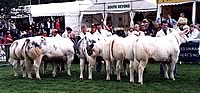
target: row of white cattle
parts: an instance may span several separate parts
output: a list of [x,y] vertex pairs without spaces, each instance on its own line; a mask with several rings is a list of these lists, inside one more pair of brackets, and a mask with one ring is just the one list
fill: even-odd
[[[96,56],[102,56],[106,63],[106,74],[107,72],[106,80],[110,80],[110,66],[112,63],[116,63],[116,68],[117,80],[121,80],[120,73],[120,67],[124,60],[124,59],[128,59],[130,62],[130,82],[134,82],[134,71],[138,71],[139,80],[137,81],[143,85],[143,71],[147,63],[149,58],[152,58],[157,61],[165,61],[169,62],[170,66],[170,78],[175,79],[173,75],[174,66],[177,63],[179,51],[179,47],[181,43],[185,43],[187,39],[185,35],[186,32],[173,32],[167,36],[159,37],[153,37],[143,36],[139,37],[132,35],[125,38],[122,38],[115,35],[95,42],[91,38],[87,37],[82,38],[80,42],[80,46],[78,48],[79,52],[78,56],[80,59],[80,79],[83,79],[83,74],[84,66],[86,59],[89,63],[88,68],[89,74],[88,79],[92,79],[92,70],[96,62]],[[50,58],[54,59],[56,58],[61,59],[65,62],[67,69],[67,74],[71,76],[70,69],[72,60],[73,62],[75,52],[74,51],[74,45],[72,41],[68,38],[54,37],[33,37],[29,38],[26,38],[14,41],[11,45],[10,50],[10,59],[9,61],[13,64],[14,68],[15,76],[17,76],[16,70],[19,65],[22,69],[23,77],[26,77],[26,73],[28,74],[28,78],[32,78],[31,73],[32,66],[33,64],[37,79],[41,79],[39,73],[39,69],[41,62],[42,58],[44,55]],[[165,77],[169,79],[168,74],[166,67],[165,72]],[[56,75],[56,67],[55,65],[52,74]]]
[[[149,58],[153,58],[154,60],[162,63],[165,65],[164,69],[165,75],[164,73],[165,77],[169,79],[168,72],[168,68],[167,64],[171,65],[170,66],[170,78],[174,80],[175,80],[173,71],[178,60],[178,56],[180,51],[179,48],[180,44],[184,43],[188,40],[185,34],[189,31],[177,32],[176,31],[166,36],[160,37],[155,37],[143,36],[137,37],[133,35],[131,35],[125,38],[118,37],[116,36],[112,36],[106,39],[98,41],[99,42],[94,43],[90,43],[87,48],[88,55],[94,59],[98,56],[102,56],[104,59],[106,63],[106,71],[107,73],[106,80],[110,80],[110,64],[115,63],[116,65],[116,70],[117,80],[120,80],[120,66],[123,62],[124,59],[128,59],[130,62],[130,66],[129,64],[130,70],[130,82],[134,82],[134,71],[138,71],[138,83],[143,84],[143,73],[144,69],[146,66]],[[91,62],[91,67],[89,67],[89,71],[91,71],[92,65],[95,63]],[[91,79],[91,76],[89,76],[89,79]],[[88,74],[91,75],[91,72]],[[82,76],[79,77],[82,78]]]

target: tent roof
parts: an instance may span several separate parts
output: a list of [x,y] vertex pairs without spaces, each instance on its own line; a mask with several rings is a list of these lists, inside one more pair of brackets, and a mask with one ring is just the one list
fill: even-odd
[[[71,15],[75,15],[79,14],[79,9],[80,7],[80,11],[81,11],[88,8],[90,5],[91,7],[91,2],[87,1],[89,2],[83,1],[75,1],[77,2],[73,2],[57,3],[44,4],[36,5],[30,5],[31,9],[31,13],[33,17],[46,16],[58,16]],[[86,4],[88,5],[78,6],[81,4]]]
[[156,11],[157,7],[156,4],[151,3],[145,0],[122,0],[124,1],[120,0],[99,0],[98,3],[94,3],[92,6],[85,10],[81,11],[84,14],[90,14],[103,13],[104,11],[108,13],[120,13],[129,11],[133,10],[134,11],[144,12],[145,11]]
[[[173,1],[167,1],[163,2],[162,0],[162,2],[158,2],[158,5],[161,6],[175,5],[178,5],[188,3],[194,2],[195,0],[175,0]],[[200,0],[196,0],[198,2],[200,2]]]

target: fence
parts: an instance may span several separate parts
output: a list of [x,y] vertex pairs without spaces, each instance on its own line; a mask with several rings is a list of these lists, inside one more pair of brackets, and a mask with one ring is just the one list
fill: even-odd
[[0,44],[0,62],[8,62],[9,54],[9,50],[10,44]]

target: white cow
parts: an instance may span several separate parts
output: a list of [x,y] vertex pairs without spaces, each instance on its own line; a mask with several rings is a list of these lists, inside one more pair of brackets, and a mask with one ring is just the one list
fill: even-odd
[[22,54],[22,49],[24,45],[25,41],[25,39],[18,39],[20,40],[15,40],[11,45],[9,49],[11,50],[9,50],[10,54],[9,63],[13,66],[14,76],[17,77],[18,77],[18,72],[17,74],[18,67],[22,67],[21,68],[23,75],[24,79],[26,76],[26,74],[23,67],[24,67],[24,61],[23,63],[24,58]]
[[80,79],[83,80],[83,74],[84,68],[86,61],[90,64],[88,64],[89,74],[88,79],[92,80],[92,69],[94,65],[96,62],[96,61],[95,57],[92,57],[88,55],[87,50],[87,46],[93,42],[90,38],[92,37],[85,36],[83,37],[79,40],[77,47],[76,45],[77,50],[78,48],[79,53],[77,54],[80,59]]
[[[120,66],[123,62],[126,55],[126,51],[128,51],[127,47],[129,46],[127,45],[130,45],[132,40],[135,40],[133,39],[137,37],[134,35],[129,36],[126,38],[119,37],[114,35],[115,36],[110,36],[112,37],[105,38],[105,40],[97,41],[98,42],[93,44],[95,45],[89,45],[91,46],[88,51],[89,55],[93,57],[100,56],[102,56],[104,59],[106,63],[106,74],[107,72],[106,80],[110,80],[110,66],[111,64],[116,62],[116,70],[117,80],[121,80],[120,73],[120,68],[121,68]],[[125,73],[127,76],[127,72],[125,68]]]
[[[21,67],[23,73],[23,77],[26,77],[26,71],[28,74],[28,70],[30,67],[26,66],[30,64],[28,63],[24,60],[24,59],[26,55],[25,56],[24,50],[27,45],[26,41],[31,39],[35,39],[41,37],[39,36],[35,37],[33,37],[25,38],[17,40],[14,41],[11,45],[9,49],[10,49],[10,56],[9,60],[10,64],[12,64],[14,72],[15,75],[13,76],[17,77],[18,75],[17,71],[18,67]],[[28,78],[32,78],[29,72],[28,77]]]
[[[174,81],[175,80],[173,71],[174,71],[175,66],[178,60],[178,56],[180,52],[179,48],[180,44],[184,43],[187,41],[187,37],[186,37],[185,33],[187,33],[187,31],[182,32],[174,31],[174,32],[166,36],[160,37],[139,37],[136,41],[134,47],[132,47],[135,55],[134,56],[134,63],[131,64],[138,64],[138,75],[139,77],[138,82],[141,84],[143,84],[143,74],[144,68],[145,68],[149,58],[153,58],[155,61],[164,62],[164,61],[169,63],[168,64],[170,64],[170,79],[171,77]],[[165,77],[168,78],[169,78],[168,73],[167,64],[165,68],[164,70],[165,72]],[[130,78],[130,82],[134,82],[133,79],[135,77],[131,76]],[[130,71],[133,71],[134,67],[133,69],[132,67]]]
[[[74,45],[72,41],[68,38],[62,38],[46,37],[42,37],[44,38],[40,38],[40,40],[31,41],[26,49],[27,55],[29,55],[24,59],[29,59],[28,56],[32,59],[34,60],[34,64],[33,65],[35,68],[36,77],[37,79],[41,79],[39,73],[39,69],[41,62],[43,56],[46,55],[48,58],[53,59],[61,59],[65,61],[67,68],[67,74],[71,76],[70,68],[71,66],[71,62],[73,61],[74,57]],[[52,74],[55,76],[56,72],[56,68],[55,66]],[[32,48],[32,46],[36,46],[37,47],[36,48]],[[33,57],[33,54],[37,54],[35,55]],[[39,50],[40,47],[41,53]],[[29,50],[33,49],[32,50],[32,51]],[[37,46],[39,47],[38,49]]]

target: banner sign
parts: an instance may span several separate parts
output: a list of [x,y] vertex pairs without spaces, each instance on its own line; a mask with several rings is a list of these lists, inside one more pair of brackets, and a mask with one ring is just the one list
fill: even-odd
[[181,44],[180,49],[179,61],[186,62],[200,62],[199,47],[199,43],[193,42],[188,42],[190,43]]
[[192,0],[158,0],[158,3],[177,3],[189,1],[194,1]]
[[131,8],[131,2],[127,2],[125,3],[121,3],[107,4],[105,6],[106,8],[104,9],[109,10],[130,10]]

